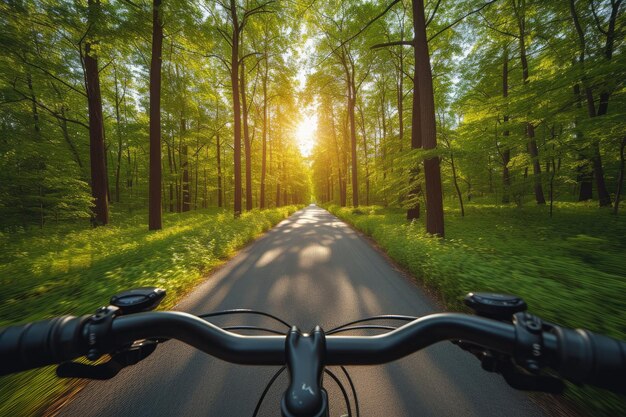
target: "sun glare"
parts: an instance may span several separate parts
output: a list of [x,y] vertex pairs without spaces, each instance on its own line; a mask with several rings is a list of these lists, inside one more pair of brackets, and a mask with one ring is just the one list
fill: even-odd
[[301,152],[305,156],[310,156],[313,147],[315,143],[315,137],[317,122],[317,115],[306,115],[298,125],[296,130],[297,142]]

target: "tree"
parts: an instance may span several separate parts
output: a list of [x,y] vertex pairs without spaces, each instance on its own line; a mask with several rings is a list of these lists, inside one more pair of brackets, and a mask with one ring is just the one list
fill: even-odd
[[149,199],[149,230],[160,230],[162,226],[161,199],[161,184],[162,180],[161,159],[161,111],[160,107],[161,95],[161,75],[162,55],[163,29],[161,13],[161,0],[153,0],[152,39],[152,51],[150,69],[150,154]]
[[[433,86],[428,47],[428,41],[426,37],[426,22],[424,14],[423,0],[413,0],[413,15],[415,39],[414,51],[415,57],[415,78],[417,82],[415,86],[414,96],[418,97],[418,102],[414,101],[413,113],[418,110],[420,114],[419,125],[423,149],[428,150],[435,149],[437,145]],[[426,224],[426,231],[431,234],[443,237],[444,233],[443,198],[438,155],[424,160],[424,170],[426,189],[426,207],[427,211]],[[412,128],[416,129],[415,123]]]

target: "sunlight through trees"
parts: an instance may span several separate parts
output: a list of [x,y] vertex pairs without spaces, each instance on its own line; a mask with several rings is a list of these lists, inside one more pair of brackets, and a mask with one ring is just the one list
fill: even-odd
[[481,196],[499,204],[552,204],[558,200],[595,200],[617,214],[624,176],[624,104],[623,9],[621,1],[571,0],[556,4],[528,0],[447,2],[442,0],[394,0],[384,3],[326,0],[283,3],[270,0],[199,2],[160,0],[134,2],[90,0],[83,2],[25,1],[2,3],[0,49],[0,222],[9,228],[65,219],[90,218],[95,226],[109,223],[109,205],[117,212],[149,209],[150,229],[161,228],[161,211],[182,212],[215,206],[235,212],[308,202],[312,193],[318,202],[334,202],[342,206],[379,205],[405,208],[409,219],[425,217],[428,232],[443,236],[443,200],[454,199],[459,206]]

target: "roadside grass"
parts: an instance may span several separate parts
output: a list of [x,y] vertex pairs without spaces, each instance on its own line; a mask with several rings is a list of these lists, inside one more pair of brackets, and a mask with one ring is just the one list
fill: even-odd
[[[216,209],[208,209],[179,214],[165,214],[163,230],[148,233],[145,213],[130,217],[114,214],[112,226],[91,228],[87,222],[59,224],[44,228],[0,235],[0,327],[67,314],[79,315],[88,314],[108,302],[110,296],[121,290],[142,286],[158,286],[166,289],[168,294],[160,308],[170,308],[212,269],[240,248],[297,210],[295,205],[275,209],[246,212],[238,219],[234,219],[232,213]],[[71,381],[56,378],[53,367],[0,378],[0,416],[31,416],[40,413],[71,386]]]
[[[454,209],[446,209],[446,239],[433,239],[425,233],[423,221],[406,222],[404,210],[377,207],[341,208],[337,206],[327,207],[331,212],[371,237],[397,262],[425,284],[436,291],[449,309],[467,311],[462,302],[463,295],[471,291],[503,292],[519,295],[527,301],[530,311],[549,321],[573,328],[584,328],[626,340],[626,215],[613,216],[606,210],[579,203],[557,203],[553,218],[549,217],[546,207],[530,207],[518,208],[489,205],[469,205],[464,218]],[[566,394],[593,416],[613,416],[626,414],[626,399],[601,390],[570,386]]]

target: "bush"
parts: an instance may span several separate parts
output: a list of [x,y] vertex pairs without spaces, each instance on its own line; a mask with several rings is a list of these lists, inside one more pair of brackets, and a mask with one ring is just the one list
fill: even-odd
[[[626,340],[626,284],[624,262],[626,226],[625,217],[608,216],[604,211],[571,204],[560,208],[554,219],[549,219],[540,208],[510,208],[469,206],[465,218],[448,214],[446,218],[446,239],[433,238],[426,234],[421,221],[406,222],[402,212],[374,207],[360,209],[370,215],[355,215],[352,209],[329,206],[329,210],[375,240],[395,261],[408,270],[419,280],[436,291],[449,309],[466,310],[461,301],[468,291],[490,291],[516,294],[524,298],[529,306],[529,310],[547,320],[566,326],[583,328]],[[623,414],[626,409],[626,400],[605,391],[572,387],[567,394],[583,405],[594,415],[611,416]]]
[[[85,222],[79,225],[75,223],[0,235],[0,239],[3,249],[0,253],[0,326],[39,320],[52,316],[68,314],[77,315],[89,314],[109,300],[110,296],[121,290],[141,286],[160,286],[169,292],[161,308],[169,308],[226,257],[295,211],[298,207],[288,206],[275,209],[246,212],[238,219],[234,219],[232,213],[214,209],[165,215],[163,230],[148,233],[144,215],[115,220],[111,226],[92,228]],[[49,403],[66,390],[70,382],[56,378],[53,367],[0,378],[0,416],[28,416],[40,413]]]

